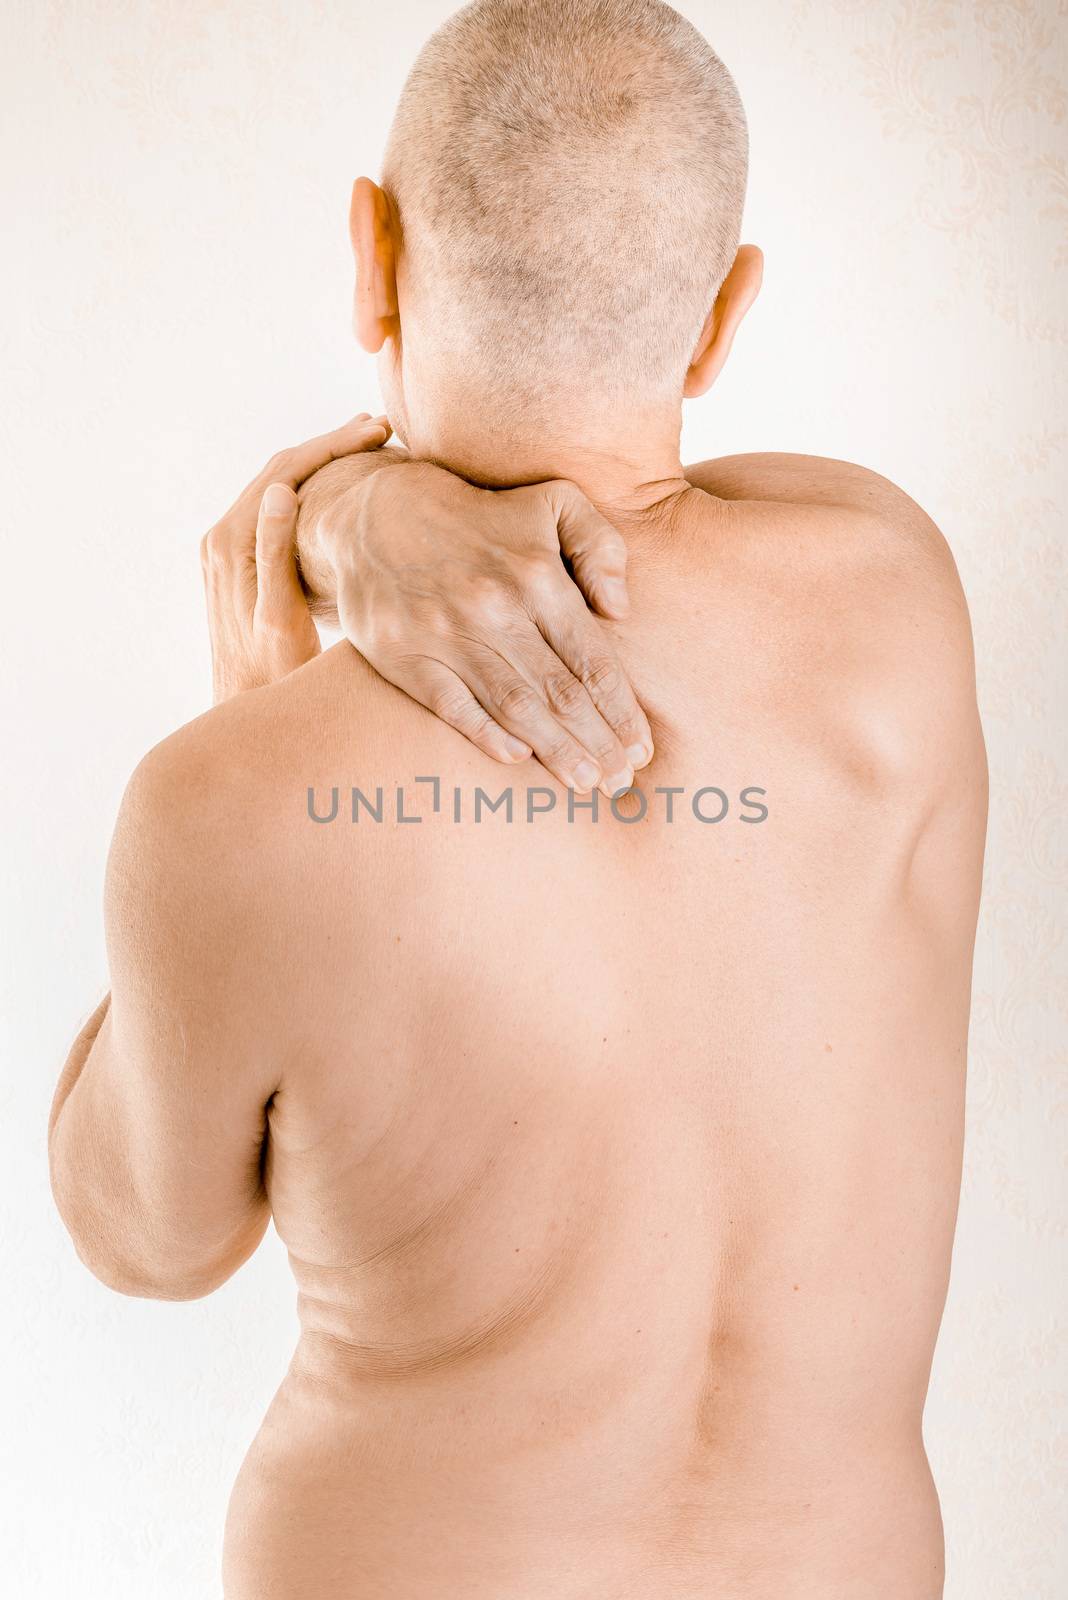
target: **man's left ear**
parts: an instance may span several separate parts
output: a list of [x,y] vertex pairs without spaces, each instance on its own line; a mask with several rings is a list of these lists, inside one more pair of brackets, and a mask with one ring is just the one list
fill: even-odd
[[763,272],[763,254],[755,245],[741,245],[706,320],[697,344],[685,379],[684,397],[694,398],[704,394],[712,385],[725,363],[738,327],[759,293]]
[[390,203],[384,191],[369,178],[361,177],[354,183],[350,208],[350,234],[356,268],[356,283],[354,305],[354,328],[360,344],[371,354],[378,353],[388,337],[398,332],[398,307],[396,265],[396,228]]

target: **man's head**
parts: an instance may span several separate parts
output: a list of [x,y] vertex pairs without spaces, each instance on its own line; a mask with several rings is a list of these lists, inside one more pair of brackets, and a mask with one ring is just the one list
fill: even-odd
[[697,31],[661,0],[476,0],[452,17],[423,49],[402,93],[388,146],[381,190],[363,179],[354,191],[352,229],[358,264],[357,327],[365,347],[383,352],[382,379],[390,415],[412,449],[472,469],[470,433],[490,428],[497,444],[518,442],[555,425],[580,430],[657,414],[678,416],[682,393],[699,393],[712,381],[759,280],[759,253],[743,254],[735,271],[746,173],[747,145],[743,110],[730,75]]

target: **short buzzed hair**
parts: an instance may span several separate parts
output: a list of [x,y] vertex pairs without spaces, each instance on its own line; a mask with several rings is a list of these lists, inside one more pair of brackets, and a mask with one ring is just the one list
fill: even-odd
[[742,105],[730,73],[695,28],[661,0],[476,0],[451,17],[424,47],[403,89],[386,154],[383,182],[399,213],[407,268],[419,293],[435,305],[435,349],[496,389],[558,392],[589,381],[605,393],[678,398],[702,325],[738,248],[747,166],[747,133]]

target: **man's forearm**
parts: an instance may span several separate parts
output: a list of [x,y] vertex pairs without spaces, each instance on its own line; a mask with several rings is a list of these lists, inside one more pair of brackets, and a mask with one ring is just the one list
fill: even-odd
[[325,465],[301,486],[298,496],[300,505],[297,530],[297,546],[300,575],[313,613],[322,620],[337,625],[337,577],[329,541],[325,536],[325,517],[338,501],[374,473],[410,461],[408,453],[400,447],[386,446],[376,450],[346,456]]

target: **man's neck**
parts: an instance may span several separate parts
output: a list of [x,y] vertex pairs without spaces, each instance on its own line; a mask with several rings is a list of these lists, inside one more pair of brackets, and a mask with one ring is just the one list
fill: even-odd
[[507,488],[559,478],[573,482],[602,514],[618,525],[634,526],[648,520],[662,521],[690,491],[680,460],[678,419],[652,417],[636,428],[632,420],[625,431],[602,423],[595,429],[578,423],[566,432],[539,433],[538,437],[465,430],[462,437],[436,437],[431,448],[414,451],[480,485],[492,488]]
[[690,489],[677,454],[666,453],[658,460],[649,455],[639,459],[596,454],[580,450],[554,458],[550,471],[541,475],[567,479],[574,483],[608,520],[622,524],[634,524],[655,516],[658,521],[672,511]]

